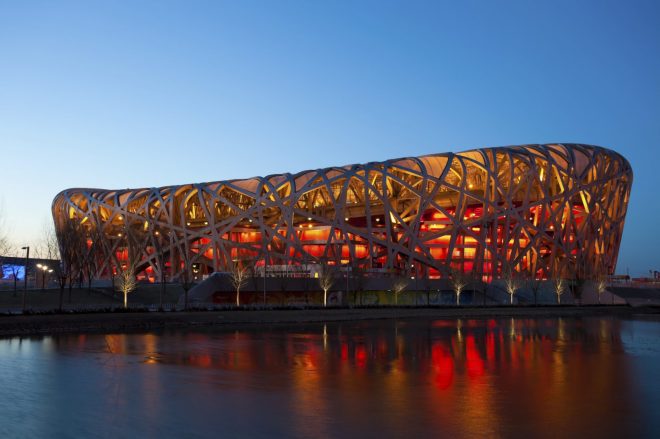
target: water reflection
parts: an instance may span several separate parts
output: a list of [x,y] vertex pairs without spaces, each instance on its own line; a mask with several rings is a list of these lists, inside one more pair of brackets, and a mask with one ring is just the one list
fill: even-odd
[[[349,436],[520,436],[547,437],[587,435],[602,437],[657,435],[659,429],[649,408],[660,402],[655,374],[646,381],[639,375],[652,372],[660,357],[628,354],[630,334],[637,332],[636,322],[610,318],[575,319],[421,320],[357,322],[238,330],[66,336],[0,341],[0,374],[19,377],[15,367],[25,367],[38,381],[24,378],[0,397],[0,411],[11,416],[0,432],[9,435],[28,432],[39,435],[136,434],[175,436],[205,436],[217,432],[246,436],[344,437]],[[660,341],[660,322],[644,322],[642,339]],[[21,409],[35,417],[29,431],[20,425]],[[25,395],[40,394],[39,402]],[[16,396],[24,407],[15,407]],[[67,406],[56,406],[65,398]]]

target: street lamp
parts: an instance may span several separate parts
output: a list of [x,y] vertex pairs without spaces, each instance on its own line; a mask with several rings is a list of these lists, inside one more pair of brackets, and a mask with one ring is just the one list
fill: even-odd
[[45,282],[46,274],[48,271],[48,273],[52,272],[52,269],[49,270],[49,267],[45,265],[39,264],[37,264],[37,266],[41,271],[42,269],[42,290],[45,290]]
[[25,250],[26,250],[26,257],[24,271],[24,285],[23,298],[22,302],[23,311],[25,311],[26,303],[27,281],[28,270],[29,256],[30,247],[29,246],[25,246],[20,249]]

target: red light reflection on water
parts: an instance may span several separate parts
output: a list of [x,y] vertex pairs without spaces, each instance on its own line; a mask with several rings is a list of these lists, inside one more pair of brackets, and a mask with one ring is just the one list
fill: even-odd
[[433,372],[435,373],[434,384],[440,389],[447,389],[452,385],[454,377],[454,362],[451,355],[440,342],[435,342],[432,347],[432,356]]
[[[80,352],[94,345],[94,352],[105,352],[101,369],[111,378],[125,369],[116,367],[120,358],[137,355],[145,358],[146,365],[130,363],[142,377],[142,391],[129,386],[131,397],[143,398],[152,412],[149,419],[158,419],[163,402],[161,384],[167,389],[171,380],[187,377],[178,391],[206,399],[205,407],[225,404],[224,410],[234,410],[234,405],[217,396],[247,390],[242,397],[249,399],[255,394],[277,395],[278,406],[268,406],[267,410],[296,414],[285,422],[292,436],[349,436],[355,432],[368,436],[376,418],[381,431],[427,433],[435,430],[477,436],[535,436],[529,425],[553,425],[557,438],[566,432],[564,424],[581,433],[597,432],[615,435],[623,430],[615,425],[605,429],[603,413],[621,413],[637,405],[630,395],[617,320],[540,320],[508,319],[331,323],[290,328],[178,332],[162,335],[148,334],[60,337],[53,340],[58,349]],[[186,373],[170,373],[176,368],[163,368],[164,364],[186,368]],[[355,431],[343,431],[341,425],[350,425]],[[413,426],[409,425],[412,418],[419,421]]]
[[484,373],[485,369],[484,362],[476,348],[474,336],[470,334],[466,339],[466,365],[468,377],[472,378],[476,378],[481,377]]

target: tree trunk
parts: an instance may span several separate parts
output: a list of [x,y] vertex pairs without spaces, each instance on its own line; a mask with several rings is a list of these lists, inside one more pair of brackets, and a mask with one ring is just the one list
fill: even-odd
[[128,295],[126,291],[123,292],[124,298],[124,309],[127,309],[127,299]]
[[236,306],[239,307],[240,307],[240,289],[237,289],[236,294]]

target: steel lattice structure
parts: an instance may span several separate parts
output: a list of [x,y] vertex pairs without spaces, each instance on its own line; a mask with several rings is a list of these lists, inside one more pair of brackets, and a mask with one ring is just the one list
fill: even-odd
[[615,267],[632,181],[632,169],[624,157],[603,147],[575,144],[551,144],[489,148],[400,159],[247,179],[129,190],[68,189],[55,196],[53,214],[59,237],[67,227],[74,226],[97,251],[97,276],[108,276],[134,252],[142,278],[158,279],[162,269],[167,278],[174,279],[192,266],[203,273],[223,271],[236,259],[255,266],[280,267],[307,267],[315,262],[356,267],[371,273],[413,273],[421,277],[441,277],[456,269],[479,274],[488,280],[500,275],[505,266],[538,277],[569,276],[581,266],[600,267],[611,274]]

